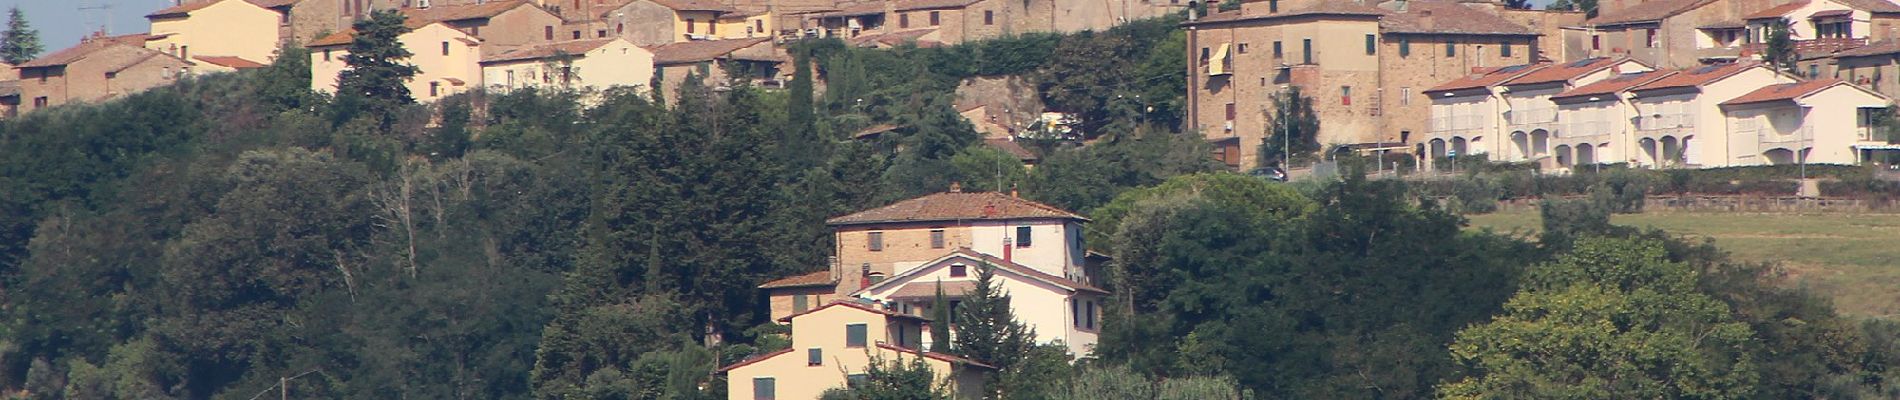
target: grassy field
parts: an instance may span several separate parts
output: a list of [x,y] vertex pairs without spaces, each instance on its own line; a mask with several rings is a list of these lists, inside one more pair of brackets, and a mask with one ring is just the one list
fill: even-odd
[[[1790,284],[1805,285],[1819,293],[1833,298],[1837,308],[1848,314],[1882,317],[1900,316],[1900,214],[1770,214],[1748,213],[1647,213],[1613,216],[1616,225],[1661,228],[1673,234],[1713,238],[1717,246],[1728,251],[1739,260],[1779,262],[1791,276]],[[1498,232],[1534,232],[1540,227],[1540,218],[1534,210],[1469,216],[1472,229],[1490,228]]]

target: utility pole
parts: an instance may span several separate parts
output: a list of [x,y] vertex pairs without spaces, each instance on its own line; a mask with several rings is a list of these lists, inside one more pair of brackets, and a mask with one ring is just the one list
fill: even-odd
[[280,381],[279,385],[280,391],[280,400],[288,400],[288,378],[280,375]]

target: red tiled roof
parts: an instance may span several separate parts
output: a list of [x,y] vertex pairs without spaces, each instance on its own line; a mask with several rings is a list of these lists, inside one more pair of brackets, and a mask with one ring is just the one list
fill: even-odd
[[1815,93],[1838,84],[1845,84],[1841,79],[1824,79],[1818,80],[1770,85],[1727,101],[1720,103],[1720,105],[1735,105],[1790,100],[1794,100],[1807,95]]
[[1579,87],[1554,95],[1551,99],[1559,99],[1613,94],[1622,92],[1637,86],[1676,74],[1676,71],[1655,70],[1646,72],[1623,74],[1615,77]]
[[[1537,35],[1534,31],[1493,14],[1481,11],[1475,8],[1451,1],[1435,0],[1410,0],[1405,6],[1405,11],[1389,10],[1380,21],[1381,30],[1387,33],[1443,34],[1498,35]],[[1386,3],[1384,7],[1397,7],[1397,3]]]
[[232,56],[195,56],[193,59],[216,65],[237,69],[246,69],[261,68],[265,66],[264,64]]
[[945,297],[959,297],[977,287],[974,281],[963,280],[965,281],[935,282],[913,282],[905,285],[887,296],[893,299],[923,299],[934,298],[940,284]]
[[428,8],[405,8],[401,11],[411,20],[431,22],[447,22],[486,18],[490,18],[522,6],[531,5],[527,0],[504,0],[499,1],[475,4],[457,5],[441,5]]
[[792,352],[794,349],[788,348],[752,357],[731,365],[720,368],[716,371],[722,373],[731,371],[731,370],[750,365],[769,359]]
[[875,15],[884,13],[884,4],[880,2],[866,2],[849,6],[840,10],[818,11],[814,16],[818,18],[830,18]]
[[1503,67],[1491,68],[1444,83],[1426,90],[1420,93],[1428,93],[1443,92],[1488,87],[1500,84],[1509,80],[1535,72],[1549,66],[1549,63],[1537,63]]
[[1741,62],[1712,65],[1685,70],[1681,72],[1631,89],[1637,91],[1700,86],[1737,74],[1759,65],[1754,62]]
[[883,133],[889,132],[900,128],[899,126],[891,124],[878,124],[863,129],[853,134],[853,140],[861,140],[877,136]]
[[1079,282],[1066,278],[1045,273],[1030,267],[987,254],[975,251],[968,248],[961,248],[952,252],[951,256],[961,256],[978,259],[999,268],[1074,290],[1101,293],[1107,294],[1106,290],[1084,283]]
[[125,35],[87,38],[78,44],[16,66],[15,68],[36,68],[68,65],[106,48],[119,45],[134,47],[143,49],[145,41],[151,36],[143,33]]
[[962,8],[976,3],[981,0],[899,0],[895,5],[895,11],[907,11],[933,9],[939,9]]
[[614,38],[591,39],[550,43],[528,46],[485,57],[481,62],[485,63],[526,60],[535,60],[547,58],[562,54],[571,55],[581,55],[599,48],[609,43],[620,39]]
[[790,322],[793,318],[813,313],[836,306],[842,306],[881,315],[892,318],[897,318],[910,319],[922,321],[930,321],[925,317],[884,310],[878,308],[874,306],[860,303],[854,299],[841,299],[822,306],[810,309],[803,312],[797,313],[780,318],[779,321],[784,322]]
[[697,11],[724,12],[735,12],[737,9],[715,1],[703,0],[651,0],[655,3],[676,11]]
[[1720,30],[1727,29],[1746,29],[1746,22],[1738,20],[1728,20],[1725,21],[1707,24],[1697,28],[1699,29]]
[[[177,5],[159,10],[147,15],[146,18],[159,18],[185,16],[194,11],[200,10],[225,0],[211,0],[209,1],[201,1]],[[294,4],[297,0],[247,0],[245,1],[263,8],[272,8],[285,6]]]
[[1852,9],[1868,11],[1874,13],[1900,13],[1900,5],[1888,0],[1830,0],[1845,5]]
[[1569,81],[1610,67],[1627,60],[1619,58],[1595,57],[1553,65],[1505,82],[1504,85],[1520,85]]
[[[316,39],[306,45],[306,47],[322,47],[344,45],[348,45],[353,43],[356,31],[352,28],[345,28],[344,30],[327,35]],[[405,26],[412,31],[417,30],[435,22],[421,20],[416,18],[409,18],[405,20]]]
[[1793,12],[1809,4],[1809,0],[1802,0],[1783,4],[1746,15],[1744,19],[1749,20],[1784,17]]
[[1900,53],[1900,39],[1887,39],[1856,48],[1844,50],[1833,55],[1837,57],[1858,57],[1884,55]]
[[836,280],[831,278],[831,271],[818,271],[811,273],[788,277],[775,280],[757,286],[763,289],[800,287],[823,286],[830,286],[836,284]]
[[921,44],[917,39],[937,31],[934,29],[920,29],[916,30],[912,30],[879,34],[865,35],[849,39],[853,46],[862,47],[868,47],[877,44],[881,44],[889,46],[895,46],[910,42],[917,42]]
[[1230,22],[1284,18],[1300,16],[1320,16],[1324,15],[1339,16],[1369,16],[1376,17],[1388,14],[1388,12],[1379,8],[1362,5],[1351,1],[1321,1],[1309,7],[1273,14],[1245,14],[1241,10],[1213,13],[1195,21],[1184,22],[1183,25],[1200,25]]
[[252,3],[267,8],[276,8],[296,5],[295,4],[300,0],[248,0]]
[[880,348],[896,351],[921,355],[925,357],[953,363],[974,366],[989,369],[995,369],[995,367],[965,358],[938,352],[925,352],[920,350],[903,347],[881,342],[877,344]]
[[746,39],[712,40],[679,42],[667,44],[651,48],[654,54],[654,61],[656,65],[665,65],[689,63],[712,60],[730,54],[735,51],[768,41],[771,38],[750,38]]
[[1033,152],[1025,148],[1019,143],[1013,140],[1006,138],[997,138],[993,139],[985,139],[985,144],[1016,157],[1021,161],[1026,162],[1036,162],[1040,157]]
[[1586,22],[1586,24],[1595,26],[1614,25],[1659,21],[1714,2],[1717,0],[1650,0],[1610,13],[1601,15]]
[[940,192],[897,202],[893,204],[829,219],[827,225],[845,225],[878,223],[1024,219],[1035,218],[1088,220],[1082,216],[1047,205],[995,192]]

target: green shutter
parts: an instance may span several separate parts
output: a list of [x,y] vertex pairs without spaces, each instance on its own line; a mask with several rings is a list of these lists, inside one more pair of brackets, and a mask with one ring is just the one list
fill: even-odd
[[1409,38],[1403,37],[1399,39],[1399,52],[1401,57],[1409,56],[1410,52]]
[[846,343],[847,347],[862,348],[867,344],[867,326],[864,324],[850,324],[846,326],[847,341]]
[[1367,55],[1374,55],[1376,52],[1376,36],[1373,34],[1365,34],[1365,51]]
[[792,296],[794,297],[793,311],[794,313],[807,311],[809,308],[809,303],[806,295],[800,294]]
[[776,387],[775,382],[775,378],[754,378],[753,383],[754,394],[753,397],[756,400],[775,400]]

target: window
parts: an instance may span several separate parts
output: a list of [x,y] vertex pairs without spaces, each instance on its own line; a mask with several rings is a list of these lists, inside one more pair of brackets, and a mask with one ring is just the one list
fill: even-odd
[[1601,50],[1601,37],[1598,35],[1593,35],[1591,38],[1591,50]]
[[180,53],[179,58],[190,60],[189,46],[180,46]]
[[104,76],[108,80],[116,78],[117,74],[116,72],[106,72]]
[[599,29],[598,31],[597,29],[597,37],[600,38],[605,38],[607,35],[607,30],[603,29]]
[[849,374],[847,377],[847,387],[862,387],[868,380],[867,374]]
[[775,378],[753,378],[753,400],[775,400],[775,395],[776,391],[775,384]]
[[332,61],[332,50],[330,49],[326,49],[324,50],[323,51],[323,57],[325,61]]
[[1072,325],[1077,328],[1083,327],[1082,306],[1082,301],[1079,299],[1072,299],[1071,301]]
[[1410,101],[1411,97],[1410,94],[1411,92],[1409,87],[1400,87],[1401,95],[1400,106],[1409,106]]
[[49,101],[48,97],[44,96],[34,97],[33,104],[34,108],[43,108],[49,106]]
[[439,96],[439,92],[440,82],[430,82],[429,92],[429,96],[434,97]]
[[1409,56],[1410,52],[1410,47],[1409,38],[1403,37],[1399,39],[1399,52],[1401,57]]
[[1032,244],[1032,229],[1028,226],[1020,226],[1016,228],[1016,233],[1015,242],[1017,247],[1030,247]]
[[1200,64],[1205,65],[1210,58],[1210,53],[1209,48],[1203,47],[1200,52]]
[[1278,8],[1279,0],[1269,0],[1269,13],[1278,13]]
[[1814,79],[1819,76],[1818,69],[1818,64],[1810,64],[1808,67],[1808,79]]
[[945,231],[940,229],[930,231],[930,238],[931,248],[936,249],[941,249],[945,247]]
[[808,366],[819,366],[823,365],[823,352],[821,348],[810,348],[808,351]]
[[1652,28],[1646,30],[1646,47],[1650,48],[1654,48],[1658,46],[1657,35],[1657,29]]
[[717,26],[715,20],[708,20],[708,35],[717,35]]
[[961,264],[954,264],[950,266],[949,273],[951,277],[966,277],[968,274],[968,266]]
[[1240,54],[1247,54],[1249,45],[1245,42],[1237,44],[1237,52]]
[[899,14],[899,28],[908,28],[910,24],[909,21],[909,14]]
[[440,43],[441,53],[444,57],[450,55],[450,46],[449,42],[445,41]]
[[856,324],[846,324],[846,346],[852,348],[862,348],[866,346],[867,342],[867,325],[860,323]]
[[871,251],[882,251],[884,246],[883,241],[883,232],[869,232],[867,235],[867,248]]
[[1231,121],[1235,120],[1237,112],[1236,111],[1236,105],[1233,103],[1226,103],[1225,106],[1225,116],[1227,121]]
[[1500,43],[1500,53],[1501,57],[1512,57],[1513,51],[1513,45],[1510,40],[1505,40]]
[[755,31],[762,34],[766,32],[763,25],[764,19],[759,19],[754,21]]
[[471,25],[469,34],[472,35],[479,36],[480,34],[480,27],[478,26],[472,26]]
[[1309,39],[1303,39],[1303,57],[1302,64],[1312,64],[1312,41],[1309,37]]
[[1273,57],[1276,59],[1283,58],[1283,53],[1282,42],[1278,41],[1274,41],[1272,45],[1273,50]]
[[938,26],[940,23],[940,16],[938,11],[930,11],[928,15],[929,15],[929,20],[930,26]]
[[544,26],[544,39],[550,41],[554,40],[554,26]]
[[582,38],[582,32],[579,30],[575,30],[571,32],[571,38],[574,40],[578,40]]
[[618,23],[616,26],[615,33],[618,34],[623,34],[624,32],[624,23]]
[[810,304],[807,295],[800,294],[800,295],[793,295],[793,313],[803,312],[809,310]]
[[686,33],[691,34],[696,32],[696,20],[690,18],[685,20],[686,29]]
[[1373,34],[1366,34],[1364,37],[1364,41],[1365,51],[1366,55],[1374,55],[1376,51],[1376,36]]
[[993,10],[984,10],[984,25],[994,25]]
[[1087,319],[1086,328],[1091,330],[1096,328],[1096,304],[1092,301],[1085,302],[1085,310],[1084,315]]
[[1342,105],[1349,106],[1351,105],[1351,86],[1341,86],[1341,97]]
[[1455,40],[1450,40],[1445,45],[1445,53],[1446,57],[1452,57],[1456,56],[1457,45]]

